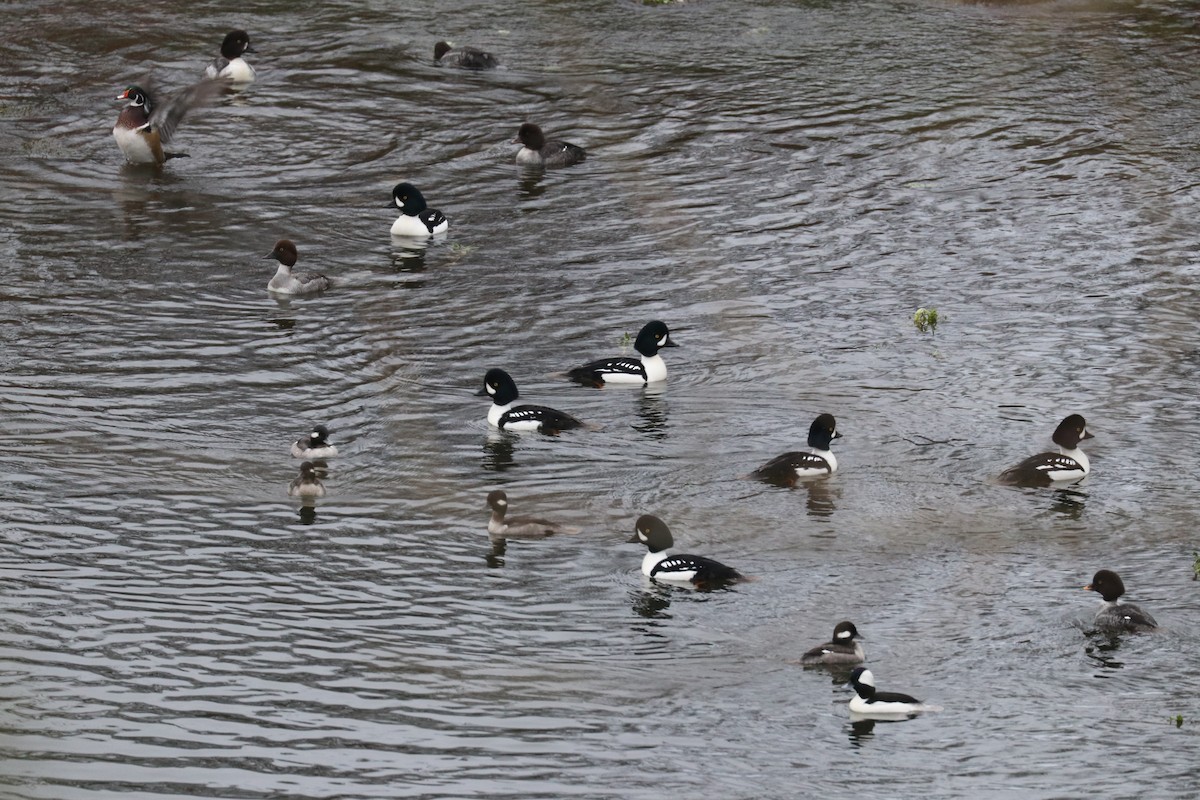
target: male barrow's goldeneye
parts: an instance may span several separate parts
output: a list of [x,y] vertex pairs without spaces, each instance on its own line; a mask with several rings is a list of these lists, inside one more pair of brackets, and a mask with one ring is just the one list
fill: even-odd
[[435,62],[442,65],[472,70],[482,70],[493,69],[499,65],[498,59],[490,53],[470,46],[455,47],[444,41],[440,41],[435,44],[434,51]]
[[874,677],[871,671],[863,667],[856,667],[851,674],[851,683],[856,693],[849,703],[850,711],[861,715],[887,718],[908,717],[927,710],[935,710],[909,695],[895,692],[880,692],[876,690]]
[[656,320],[648,323],[641,329],[634,343],[634,349],[641,355],[640,359],[622,356],[597,360],[573,369],[567,373],[570,379],[583,385],[600,387],[605,383],[634,383],[643,384],[665,380],[667,376],[667,367],[658,352],[660,348],[677,346],[671,338],[666,324]]
[[1079,481],[1087,475],[1090,469],[1089,459],[1079,447],[1080,441],[1094,437],[1087,431],[1084,416],[1073,414],[1064,419],[1054,432],[1052,439],[1060,448],[1060,453],[1044,452],[1030,457],[1002,473],[999,479],[1002,483],[1021,486],[1048,486],[1055,483]]
[[270,292],[283,295],[298,295],[315,293],[329,288],[331,282],[324,275],[313,272],[292,272],[299,255],[294,243],[286,239],[278,241],[272,251],[262,258],[275,259],[280,263],[276,272],[269,282],[267,287]]
[[115,140],[129,163],[162,165],[167,159],[187,157],[187,153],[171,153],[163,150],[163,145],[168,143],[181,120],[192,108],[205,103],[217,93],[220,85],[216,81],[204,80],[192,86],[159,105],[148,90],[132,84],[114,99],[129,101],[120,113],[112,132]]
[[536,167],[561,167],[573,165],[582,162],[586,157],[585,150],[575,145],[560,141],[547,141],[540,127],[532,123],[523,123],[512,143],[524,145],[516,154],[516,163],[523,166]]
[[1110,570],[1101,570],[1095,573],[1091,582],[1084,589],[1100,593],[1105,603],[1095,616],[1095,623],[1099,629],[1108,632],[1145,632],[1157,629],[1158,625],[1152,616],[1134,604],[1119,602],[1119,598],[1125,593],[1125,588],[1118,574]]
[[291,455],[296,458],[315,459],[329,458],[338,455],[337,448],[326,440],[330,432],[322,425],[316,425],[308,436],[299,439],[291,446]]
[[785,453],[771,460],[750,474],[753,478],[779,485],[792,486],[800,479],[832,474],[837,468],[837,461],[830,448],[833,439],[841,438],[841,434],[836,431],[836,421],[832,414],[822,413],[814,420],[810,428],[807,442],[812,452],[794,451]]
[[206,76],[211,79],[220,79],[242,84],[253,82],[256,77],[255,69],[242,58],[245,53],[254,53],[247,32],[240,30],[229,31],[225,37],[220,48],[220,55],[206,67]]
[[400,215],[390,228],[392,236],[426,237],[446,231],[448,227],[448,220],[441,211],[428,208],[425,198],[417,188],[408,183],[400,183],[393,188],[391,204],[400,209]]
[[492,368],[484,376],[484,386],[476,396],[491,396],[493,401],[487,416],[489,424],[504,430],[525,431],[533,430],[550,434],[582,427],[583,423],[570,415],[547,407],[534,405],[514,405],[519,396],[515,382],[505,370]]
[[492,511],[487,527],[489,535],[493,540],[518,539],[540,539],[555,535],[580,533],[581,528],[566,526],[549,520],[526,516],[506,517],[508,502],[506,491],[496,490],[488,493],[487,502]]
[[327,491],[316,475],[313,463],[305,460],[300,466],[300,474],[290,483],[288,491],[289,496],[295,496],[308,498],[315,497],[323,497]]
[[853,640],[861,638],[854,624],[848,621],[844,621],[836,624],[831,641],[813,648],[806,652],[801,658],[801,663],[806,665],[827,664],[843,664],[860,663],[866,658],[861,644]]
[[656,580],[690,583],[698,588],[710,589],[749,579],[737,570],[706,557],[686,554],[669,554],[673,541],[670,530],[662,520],[654,515],[647,514],[640,516],[635,525],[635,534],[628,543],[639,543],[647,546],[648,552],[642,559],[642,574]]

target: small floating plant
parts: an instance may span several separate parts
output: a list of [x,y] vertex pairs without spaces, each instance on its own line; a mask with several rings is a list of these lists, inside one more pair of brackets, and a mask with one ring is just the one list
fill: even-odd
[[922,307],[917,309],[913,316],[913,322],[919,332],[926,333],[931,333],[935,332],[939,319],[937,308],[928,308]]

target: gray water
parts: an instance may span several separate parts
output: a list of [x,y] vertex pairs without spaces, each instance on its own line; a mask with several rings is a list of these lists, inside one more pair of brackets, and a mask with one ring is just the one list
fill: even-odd
[[[224,4],[8,3],[0,54],[0,364],[0,524],[0,795],[4,798],[659,798],[1200,796],[1195,772],[1200,683],[1192,557],[1197,541],[1197,202],[1200,198],[1200,3],[701,2],[664,6],[597,2],[255,3],[232,15]],[[149,72],[167,93],[194,81],[230,27],[250,31],[260,81],[185,120],[173,145],[191,155],[155,171],[126,167],[110,135],[120,90]],[[908,691],[945,710],[900,723],[852,724],[844,674],[801,669],[793,662],[844,618],[857,622],[880,688]],[[652,586],[637,571],[644,549],[624,543],[642,512],[664,517],[682,550],[718,557],[759,580],[713,594]],[[621,351],[623,337],[656,317],[675,331],[665,388],[588,390],[562,380],[566,367]],[[1088,417],[1093,475],[1069,490],[1021,490],[995,484],[1001,469],[1047,446],[1055,424],[1073,411]],[[570,411],[597,428],[553,437],[489,433],[477,389],[490,366],[510,370],[527,399]],[[771,456],[801,446],[813,416],[837,415],[839,473],[791,491],[739,479]],[[1166,629],[1158,635],[1111,639],[1088,632],[1098,598],[1079,589],[1102,567],[1113,568]],[[514,513],[545,513],[586,528],[578,537],[511,545],[490,559],[484,495],[507,489]],[[286,450],[315,423],[327,423],[339,448],[313,519],[285,494],[298,466]],[[449,235],[423,251],[390,240],[390,188],[409,179],[452,221]],[[540,176],[518,173],[510,140],[525,119],[590,151],[584,165]],[[261,259],[284,236],[336,286],[319,298],[277,302],[264,291],[275,263]],[[494,51],[507,68],[480,74],[435,68],[430,50],[440,37]],[[940,311],[936,334],[918,332],[911,317],[921,305]]]

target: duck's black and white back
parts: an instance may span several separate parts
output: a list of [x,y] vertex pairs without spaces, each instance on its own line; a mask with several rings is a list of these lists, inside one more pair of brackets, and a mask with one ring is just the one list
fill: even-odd
[[508,496],[503,490],[496,490],[489,493],[487,503],[492,512],[488,525],[489,536],[493,539],[540,539],[556,535],[570,535],[580,533],[580,528],[568,526],[549,520],[528,516],[507,517],[506,513],[508,508]]
[[1094,619],[1097,629],[1107,632],[1148,632],[1158,629],[1158,624],[1150,614],[1134,604],[1119,602],[1125,591],[1123,582],[1119,575],[1113,571],[1105,569],[1096,572],[1091,582],[1084,589],[1096,592],[1102,596],[1104,602]]
[[516,155],[516,163],[521,166],[551,168],[570,166],[582,162],[586,157],[586,152],[580,147],[563,141],[547,140],[539,125],[527,122],[521,125],[513,142],[523,145]]
[[315,459],[331,458],[338,454],[337,447],[328,442],[329,430],[323,425],[316,425],[308,436],[303,437],[294,442],[291,448],[291,455],[296,458]]
[[435,44],[434,51],[434,59],[437,64],[471,70],[484,70],[493,69],[499,66],[499,60],[491,53],[469,46],[454,47],[445,41],[440,41]]
[[662,321],[654,320],[644,325],[634,342],[634,349],[640,354],[639,358],[623,356],[597,360],[570,370],[567,377],[581,384],[591,386],[601,386],[606,383],[644,384],[666,380],[667,368],[659,352],[661,348],[678,346],[671,338],[669,329]]
[[581,427],[583,423],[571,415],[545,406],[517,404],[519,394],[515,382],[508,373],[501,369],[492,368],[484,376],[484,387],[476,395],[492,397],[487,418],[489,424],[503,430],[524,431],[535,431],[552,434]]
[[278,263],[276,273],[270,280],[267,287],[270,292],[281,295],[299,295],[312,294],[323,291],[331,285],[329,279],[320,273],[310,272],[294,272],[293,268],[298,261],[298,250],[292,241],[285,239],[278,241],[272,251],[262,258],[275,259]]
[[811,424],[807,441],[810,451],[791,451],[778,456],[751,473],[752,478],[779,485],[792,486],[798,480],[829,475],[837,470],[838,462],[831,449],[831,441],[842,436],[836,429],[836,421],[833,415],[823,412]]
[[842,621],[835,626],[832,639],[828,642],[810,649],[801,658],[801,663],[806,665],[829,664],[845,664],[860,663],[866,659],[861,644],[857,641],[860,637],[854,624],[849,621]]
[[1061,447],[1059,452],[1043,452],[1030,457],[1003,472],[999,479],[1003,484],[1024,486],[1044,486],[1082,480],[1090,470],[1090,461],[1079,447],[1080,442],[1094,437],[1087,429],[1084,417],[1078,414],[1072,414],[1063,420],[1053,434],[1053,441]]
[[642,573],[651,579],[682,583],[689,583],[699,588],[714,588],[749,579],[737,570],[707,557],[687,554],[673,554],[669,552],[673,544],[673,538],[665,522],[653,515],[645,514],[636,521],[634,537],[628,542],[644,544],[648,551],[642,562]]

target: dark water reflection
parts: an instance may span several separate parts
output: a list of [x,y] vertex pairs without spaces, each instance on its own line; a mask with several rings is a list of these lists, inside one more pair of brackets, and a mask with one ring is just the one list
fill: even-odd
[[[7,798],[652,797],[680,793],[749,797],[928,795],[1076,796],[1099,784],[1115,796],[1192,796],[1200,676],[1192,563],[1198,487],[1196,228],[1200,142],[1196,2],[667,4],[586,3],[260,4],[236,11],[202,2],[146,10],[127,3],[10,5],[0,69],[0,426],[3,430],[0,572],[6,589],[0,623],[0,795]],[[260,81],[185,119],[177,146],[192,155],[158,170],[124,167],[110,135],[119,87],[150,71],[167,92],[195,80],[229,27],[251,31]],[[849,721],[845,684],[792,663],[845,617],[862,626],[876,673],[947,710],[889,726]],[[647,584],[627,537],[639,513],[666,518],[684,550],[723,559],[759,580],[705,594]],[[612,351],[654,317],[680,333],[665,388],[588,390],[562,379],[564,369]],[[1076,410],[1088,416],[1093,473],[1083,485],[1041,492],[994,485],[998,470],[1046,446],[1055,421]],[[508,368],[530,400],[574,412],[597,428],[554,437],[489,432],[476,388],[490,366]],[[739,477],[802,442],[810,419],[825,410],[839,418],[838,475],[783,489]],[[1096,600],[1079,589],[1099,567],[1115,568],[1166,631],[1104,642],[1086,633]],[[502,487],[529,509],[585,527],[581,536],[491,548],[483,497]],[[325,499],[307,508],[285,496],[297,466],[287,447],[319,421],[336,432]],[[450,233],[426,246],[390,240],[389,190],[410,180],[451,219]],[[286,236],[334,286],[321,297],[276,301],[261,254]],[[583,165],[542,174],[516,169],[511,137],[526,119],[590,150]],[[490,49],[507,67],[489,74],[435,68],[429,51],[441,37]],[[940,310],[936,334],[917,332],[911,316],[921,306]]]

